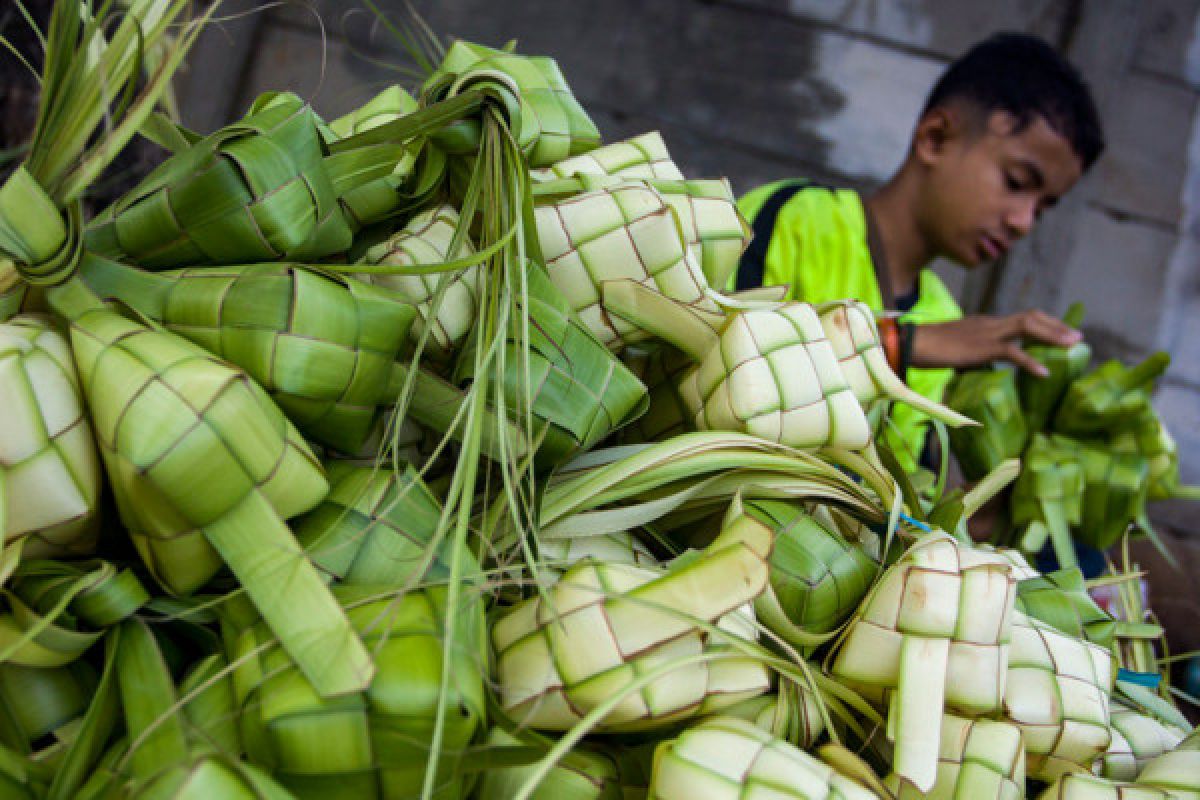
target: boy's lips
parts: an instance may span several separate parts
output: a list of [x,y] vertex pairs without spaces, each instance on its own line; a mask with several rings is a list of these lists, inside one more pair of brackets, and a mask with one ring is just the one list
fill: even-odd
[[1008,243],[1002,240],[985,234],[980,237],[980,247],[987,260],[995,260],[1003,256],[1008,251]]

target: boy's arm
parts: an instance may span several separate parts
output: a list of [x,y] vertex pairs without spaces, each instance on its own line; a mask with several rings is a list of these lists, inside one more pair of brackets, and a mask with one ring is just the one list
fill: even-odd
[[1030,340],[1068,348],[1082,339],[1080,332],[1040,310],[1031,310],[1005,316],[974,315],[948,322],[913,326],[911,346],[911,366],[933,368],[943,367],[966,368],[983,366],[994,361],[1008,361],[1038,376],[1046,375],[1045,368],[1022,348],[1023,340]]

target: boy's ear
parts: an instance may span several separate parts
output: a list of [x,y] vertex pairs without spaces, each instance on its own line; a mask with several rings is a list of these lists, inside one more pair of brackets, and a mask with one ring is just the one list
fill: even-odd
[[918,121],[913,135],[912,146],[913,155],[921,163],[928,165],[933,163],[941,157],[949,143],[962,134],[963,122],[961,115],[956,109],[940,106],[928,110]]

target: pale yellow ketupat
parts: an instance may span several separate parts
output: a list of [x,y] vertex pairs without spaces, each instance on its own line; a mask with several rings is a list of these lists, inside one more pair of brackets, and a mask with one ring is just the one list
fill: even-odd
[[[769,528],[733,504],[721,534],[709,547],[662,570],[589,560],[576,564],[541,595],[528,599],[497,618],[491,632],[496,652],[500,704],[515,722],[541,730],[567,730],[612,696],[621,696],[620,703],[597,724],[597,730],[617,732],[651,729],[688,717],[711,713],[769,690],[769,674],[760,660],[731,650],[726,641],[695,622],[715,623],[732,637],[753,638],[753,629],[738,614],[766,585],[772,534]],[[722,653],[713,660],[684,663],[638,690],[635,681],[659,668],[704,653]]]
[[895,743],[894,772],[922,792],[929,792],[936,783],[942,714],[947,708],[972,717],[999,711],[1004,692],[1016,588],[1007,560],[960,542],[941,532],[924,536],[881,577],[850,623],[832,664],[833,676],[878,689],[892,689],[887,722],[887,738]]
[[98,503],[101,485],[101,468],[91,426],[85,413],[79,380],[67,339],[48,318],[22,314],[0,325],[0,448],[0,512],[0,528],[5,543],[21,540],[24,556],[37,558],[86,554],[93,549],[98,531]]
[[794,746],[747,721],[731,717],[718,717],[689,728],[674,739],[662,743],[656,750],[648,800],[756,800],[760,798],[776,800],[869,800],[877,798],[877,794]]
[[791,447],[809,449],[827,447],[845,450],[862,450],[871,442],[871,429],[863,409],[846,382],[814,306],[804,303],[771,303],[715,314],[683,305],[632,281],[614,281],[604,286],[604,305],[611,311],[635,322],[684,352],[696,363],[678,378],[679,395],[696,428],[742,432]]
[[941,742],[938,756],[937,779],[929,793],[922,792],[893,774],[884,782],[896,795],[896,800],[915,800],[920,797],[935,800],[973,800],[977,798],[991,798],[995,800],[1021,800],[1025,795],[1025,750],[1020,730],[1011,723],[981,718],[972,720],[946,713],[941,720]]
[[1109,779],[1120,781],[1133,781],[1149,761],[1175,748],[1184,738],[1185,732],[1168,726],[1150,716],[1138,712],[1114,700],[1110,715],[1111,743],[1102,758],[1100,774]]
[[535,208],[536,230],[549,277],[591,332],[614,351],[647,338],[647,332],[625,319],[613,316],[604,306],[601,287],[609,281],[632,280],[700,311],[715,312],[718,308],[708,292],[708,283],[701,267],[690,250],[676,212],[663,195],[646,182],[632,179],[616,181],[582,176],[580,185],[564,197],[550,197]]
[[[414,270],[406,272],[402,269],[441,264],[450,260],[467,258],[475,250],[464,235],[454,253],[450,252],[461,221],[458,211],[451,206],[443,204],[417,214],[392,236],[367,251],[362,263],[374,266],[389,266],[401,269],[393,273],[362,273],[356,276],[370,283],[392,289],[414,303],[422,323],[413,326],[409,337],[416,342],[428,327],[427,350],[436,357],[447,357],[467,335],[475,319],[479,291],[480,267],[475,265],[452,271],[424,273]],[[443,280],[446,285],[441,298],[434,308],[435,296]]]
[[1050,782],[1064,773],[1088,768],[1106,751],[1111,741],[1109,705],[1115,671],[1111,653],[1098,645],[1071,637],[1016,610],[1013,615],[1012,634],[1003,706],[1004,716],[1020,727],[1026,744],[1028,774],[1033,778]]
[[651,131],[620,142],[615,142],[563,160],[544,168],[531,170],[531,177],[536,181],[550,181],[584,174],[646,179],[681,180],[685,177],[670,156],[664,140],[658,131]]

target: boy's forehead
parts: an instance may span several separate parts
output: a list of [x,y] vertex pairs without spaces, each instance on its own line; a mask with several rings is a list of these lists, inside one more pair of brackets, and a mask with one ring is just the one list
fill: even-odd
[[1056,130],[1041,115],[1037,115],[1020,126],[1016,117],[1006,111],[992,111],[987,121],[987,136],[1000,158],[1020,164],[1025,164],[1039,172],[1046,188],[1057,196],[1063,194],[1081,177],[1083,170],[1082,161],[1067,138]]

